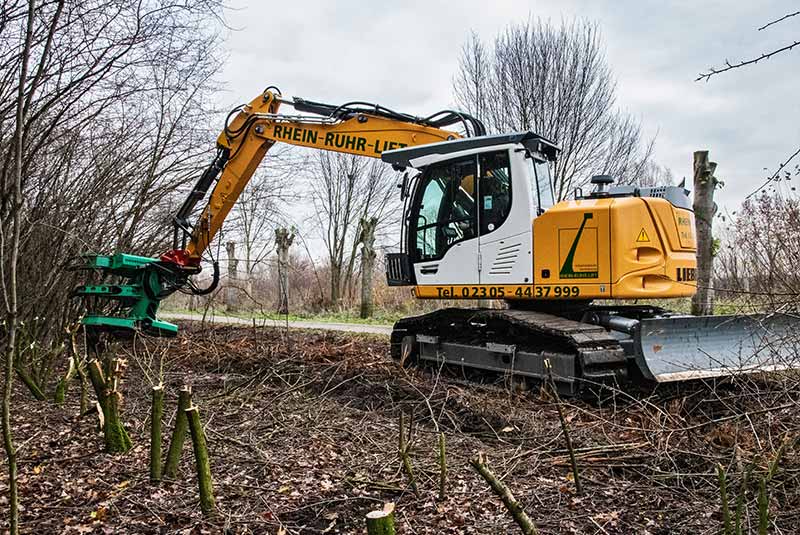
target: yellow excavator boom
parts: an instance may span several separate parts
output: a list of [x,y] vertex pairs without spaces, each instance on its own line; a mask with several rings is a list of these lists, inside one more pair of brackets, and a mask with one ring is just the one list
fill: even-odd
[[[211,241],[215,236],[246,185],[270,148],[277,142],[304,147],[369,157],[380,158],[384,151],[456,139],[460,137],[458,133],[414,122],[412,118],[398,114],[396,118],[363,111],[346,113],[342,118],[278,114],[279,109],[284,102],[295,107],[295,101],[283,99],[279,94],[269,90],[241,108],[217,139],[218,148],[228,155],[219,179],[210,196],[208,203],[191,231],[191,237],[186,247],[189,263],[199,263],[201,257]],[[313,103],[306,108],[315,109]]]

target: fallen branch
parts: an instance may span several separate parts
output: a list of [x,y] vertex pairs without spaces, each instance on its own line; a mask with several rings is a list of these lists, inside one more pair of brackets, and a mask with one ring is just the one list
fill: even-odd
[[552,368],[549,359],[545,359],[544,363],[547,370],[553,396],[555,400],[561,426],[565,438],[566,446],[568,451],[577,495],[582,495],[582,488],[575,452],[562,406],[558,391],[552,375]]
[[501,500],[517,524],[525,535],[537,535],[538,533],[536,526],[513,495],[510,489],[501,481],[496,476],[489,468],[484,454],[480,452],[477,457],[473,458],[470,462],[472,466],[485,481],[489,484],[493,491]]

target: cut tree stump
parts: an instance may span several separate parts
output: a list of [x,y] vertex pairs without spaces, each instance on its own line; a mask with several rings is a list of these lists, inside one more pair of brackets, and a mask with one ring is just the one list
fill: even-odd
[[368,535],[395,535],[396,532],[394,522],[394,509],[395,507],[393,503],[387,503],[382,510],[377,510],[367,513],[366,520],[367,531]]
[[193,406],[185,411],[192,440],[199,488],[200,502],[201,510],[205,516],[210,516],[214,515],[216,511],[209,457],[204,433],[199,414],[199,409]]
[[170,443],[164,468],[164,476],[173,480],[177,475],[178,469],[188,426],[186,415],[186,410],[191,407],[191,389],[187,386],[183,386],[179,392],[178,406],[175,418],[173,431],[171,437]]
[[92,360],[88,367],[90,379],[95,391],[102,413],[102,427],[104,435],[105,445],[107,453],[124,453],[131,449],[132,442],[121,420],[120,411],[121,394],[118,389],[119,382],[124,364],[120,359],[109,358],[106,367],[108,373],[104,374],[100,362],[96,359]]
[[151,481],[160,481],[162,474],[162,464],[161,460],[162,444],[162,428],[163,408],[164,390],[162,385],[156,385],[152,390],[151,425],[150,458],[150,477]]

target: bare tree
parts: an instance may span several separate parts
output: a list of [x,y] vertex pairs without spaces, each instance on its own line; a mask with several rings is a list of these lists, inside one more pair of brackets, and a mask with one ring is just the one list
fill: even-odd
[[374,233],[377,222],[377,218],[362,218],[360,221],[360,234],[358,240],[362,245],[361,254],[361,272],[362,276],[361,285],[361,295],[360,318],[370,318],[373,314],[374,308],[373,283],[376,253],[374,247]]
[[[23,156],[24,144],[24,125],[27,109],[26,103],[32,99],[39,83],[39,76],[35,74],[26,95],[29,74],[28,70],[31,53],[35,12],[34,0],[29,0],[25,16],[25,29],[23,46],[20,58],[20,64],[15,105],[14,135],[10,152],[13,153],[13,181],[7,205],[4,209],[12,220],[11,235],[7,238],[5,220],[0,235],[3,246],[10,237],[10,256],[7,261],[3,254],[3,269],[8,273],[7,280],[3,280],[3,294],[6,311],[5,354],[5,366],[2,408],[2,426],[3,438],[8,464],[9,500],[9,525],[11,534],[16,535],[19,531],[19,506],[17,480],[16,448],[14,444],[11,423],[11,403],[15,362],[17,351],[18,305],[18,262],[21,237]],[[52,22],[52,29],[56,25],[63,6],[63,1],[58,7]],[[52,41],[48,38],[45,53],[49,52],[49,48]],[[6,252],[7,247],[3,247],[2,253]]]
[[492,132],[531,130],[560,144],[563,151],[553,170],[554,186],[559,199],[565,198],[575,187],[583,186],[593,174],[611,174],[624,183],[640,182],[651,158],[653,143],[643,141],[639,122],[618,109],[615,93],[616,83],[606,60],[600,31],[595,23],[579,20],[556,26],[538,18],[519,24],[511,24],[495,38],[492,47],[487,47],[474,32],[463,47],[458,71],[453,81],[454,95],[458,105],[483,120]]
[[720,288],[719,292],[737,300],[769,305],[773,309],[797,302],[800,297],[800,278],[796,266],[800,248],[800,200],[784,197],[779,191],[763,192],[756,197],[746,200],[738,211],[734,213],[724,232],[716,263],[716,285]]
[[356,156],[322,152],[316,155],[310,182],[310,192],[315,211],[312,221],[325,247],[330,271],[330,301],[333,307],[339,307],[343,296],[354,288],[354,275],[356,267],[360,219],[377,218],[376,236],[398,222],[399,217],[396,208],[399,198],[395,184],[386,165],[379,161]]
[[[166,245],[169,232],[165,225],[178,189],[194,178],[206,159],[210,112],[207,103],[214,88],[212,78],[220,65],[214,53],[218,36],[217,1],[204,0],[176,3],[165,0],[86,0],[81,2],[4,0],[0,14],[0,260],[0,277],[8,319],[0,329],[0,340],[6,351],[6,379],[15,372],[42,399],[54,360],[65,353],[56,350],[76,316],[77,306],[67,298],[77,279],[65,271],[79,253],[106,253],[125,248],[128,252],[153,253]],[[31,346],[31,336],[42,351],[21,350],[22,341]]]
[[[195,180],[213,148],[209,142],[212,113],[207,104],[214,88],[213,77],[220,64],[214,52],[218,40],[217,1],[201,0],[178,4],[162,0],[128,1],[89,0],[82,2],[35,2],[29,81],[23,106],[21,183],[23,231],[19,247],[19,288],[28,298],[20,303],[20,318],[47,317],[48,330],[40,332],[42,345],[61,334],[76,309],[68,300],[69,288],[78,281],[63,269],[77,253],[106,253],[119,250],[150,255],[167,247],[169,236],[168,221],[185,185]],[[7,127],[12,124],[18,86],[11,74],[20,70],[22,44],[19,37],[27,8],[22,2],[5,1],[0,22],[0,182],[0,217],[4,228],[10,228],[13,190],[13,143]],[[6,260],[10,256],[9,241],[2,245]]]

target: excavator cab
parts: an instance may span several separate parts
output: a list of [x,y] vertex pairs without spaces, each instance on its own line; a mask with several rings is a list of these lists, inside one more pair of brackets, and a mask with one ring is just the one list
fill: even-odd
[[[435,297],[450,297],[452,287],[521,284],[531,285],[533,278],[531,258],[533,242],[533,220],[555,204],[548,164],[557,156],[558,147],[547,139],[530,132],[470,138],[386,152],[381,158],[396,168],[414,167],[421,171],[412,183],[404,208],[402,239],[403,252],[387,255],[387,280],[390,285],[411,285],[437,288]],[[495,296],[502,288],[490,287],[485,290]],[[458,289],[471,295],[473,291]]]

